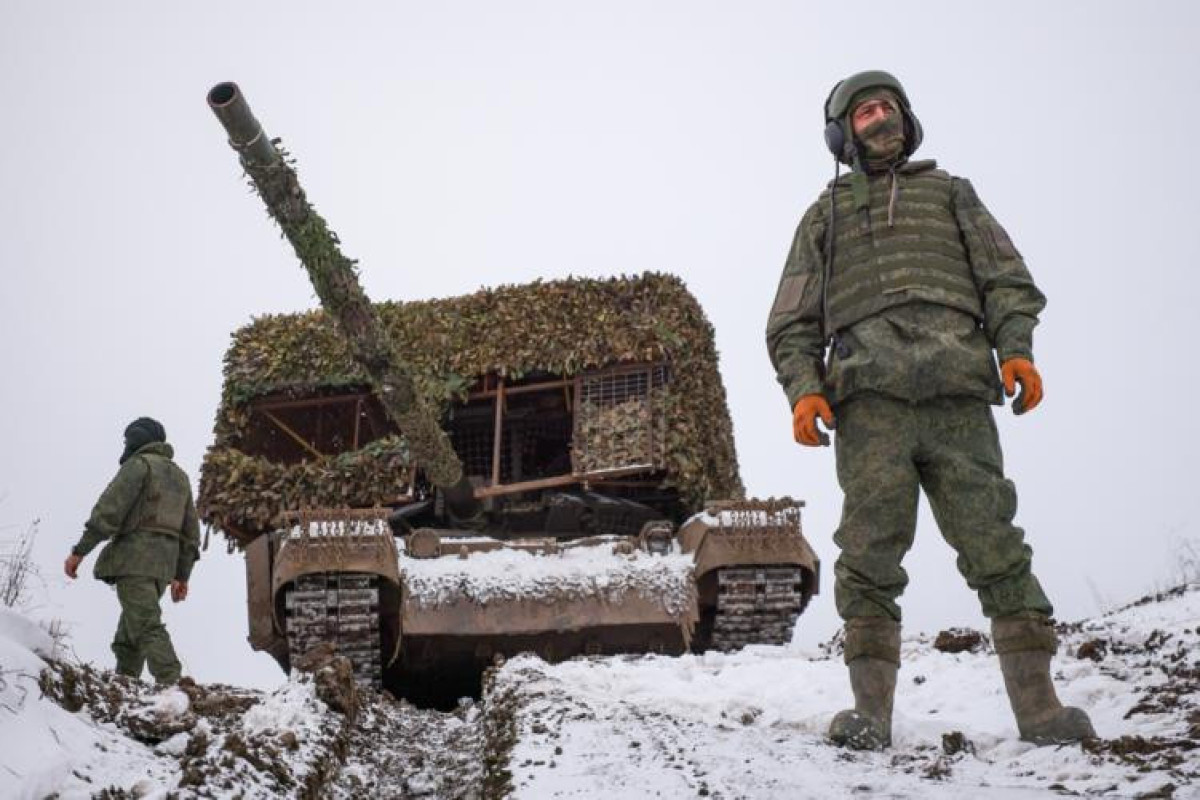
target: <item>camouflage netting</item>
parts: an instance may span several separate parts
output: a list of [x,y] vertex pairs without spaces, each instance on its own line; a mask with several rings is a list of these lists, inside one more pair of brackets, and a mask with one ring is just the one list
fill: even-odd
[[[512,380],[539,373],[567,376],[617,363],[669,361],[672,373],[663,398],[666,419],[665,450],[668,479],[691,509],[696,510],[708,499],[742,497],[730,420],[711,327],[698,303],[678,277],[648,272],[640,276],[601,280],[573,279],[487,289],[462,297],[411,303],[384,302],[376,305],[384,326],[414,371],[418,388],[443,410],[479,377],[493,372]],[[215,427],[215,437],[202,466],[198,507],[204,521],[226,534],[259,532],[273,526],[280,511],[302,507],[387,503],[403,490],[409,458],[403,441],[393,436],[351,452],[291,465],[276,464],[238,449],[249,427],[249,401],[267,395],[311,396],[360,387],[369,383],[327,314],[316,311],[263,317],[236,332],[225,360],[225,385]]]
[[205,522],[227,534],[232,530],[246,532],[280,524],[279,512],[303,508],[369,507],[395,500],[407,490],[409,458],[406,446],[400,437],[391,436],[368,444],[359,450],[296,464],[276,464],[264,458],[247,455],[235,446],[212,445],[206,454],[202,467],[198,507]]

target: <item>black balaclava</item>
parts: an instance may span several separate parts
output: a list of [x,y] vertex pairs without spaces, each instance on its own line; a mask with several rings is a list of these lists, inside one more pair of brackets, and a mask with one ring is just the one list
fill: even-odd
[[161,423],[149,417],[141,417],[129,424],[124,431],[125,448],[118,462],[122,464],[138,450],[148,444],[155,442],[166,442],[165,430]]

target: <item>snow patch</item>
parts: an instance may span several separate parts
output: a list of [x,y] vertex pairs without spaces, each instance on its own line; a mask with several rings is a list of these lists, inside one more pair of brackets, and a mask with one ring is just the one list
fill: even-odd
[[0,641],[6,640],[24,649],[46,658],[54,658],[57,654],[57,647],[55,641],[46,630],[36,623],[8,608],[0,607]]
[[392,537],[391,528],[384,519],[320,519],[308,521],[306,525],[297,524],[290,527],[285,534],[285,539],[323,538]]
[[175,734],[157,745],[156,750],[161,753],[174,756],[178,756],[183,754],[191,740],[191,736],[185,732]]
[[325,704],[316,697],[314,685],[309,681],[291,680],[281,688],[269,694],[261,701],[245,712],[241,726],[245,733],[253,735],[268,731],[280,732],[285,731],[302,732],[315,728],[315,719],[325,709]]
[[181,717],[188,712],[190,704],[188,696],[182,691],[176,688],[172,688],[164,691],[155,698],[152,707],[153,713],[161,719],[172,719]]

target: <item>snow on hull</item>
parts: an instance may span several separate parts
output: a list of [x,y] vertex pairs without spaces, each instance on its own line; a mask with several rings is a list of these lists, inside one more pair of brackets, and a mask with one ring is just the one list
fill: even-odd
[[466,600],[482,606],[511,602],[592,602],[605,605],[618,605],[628,597],[658,601],[668,618],[677,619],[687,614],[692,606],[694,589],[691,557],[676,553],[658,556],[639,551],[627,554],[615,554],[606,546],[568,548],[557,554],[537,555],[513,549],[476,553],[464,559],[453,556],[419,560],[401,555],[400,564],[406,592],[406,602],[417,609],[434,609]]

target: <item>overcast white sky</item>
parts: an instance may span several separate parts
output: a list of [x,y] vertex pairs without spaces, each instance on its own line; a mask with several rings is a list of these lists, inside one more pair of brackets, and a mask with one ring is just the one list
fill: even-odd
[[[236,79],[265,127],[294,153],[311,199],[340,235],[372,298],[425,299],[530,279],[665,270],[684,277],[716,326],[744,478],[751,493],[805,498],[807,532],[825,562],[826,589],[801,621],[801,640],[811,644],[833,633],[831,534],[841,509],[831,450],[803,450],[791,442],[789,412],[766,357],[762,330],[795,223],[833,171],[821,139],[821,106],[833,82],[862,69],[887,68],[903,80],[927,134],[919,154],[967,177],[1012,235],[1050,301],[1035,342],[1048,399],[1032,416],[997,414],[1036,569],[1063,619],[1090,615],[1170,578],[1182,542],[1197,542],[1196,452],[1198,211],[1194,182],[1200,88],[1197,6],[1187,2],[825,3],[708,2],[302,3],[48,3],[8,0],[0,5],[0,266],[0,539],[42,520],[37,552],[47,582],[40,613],[71,621],[79,654],[106,665],[118,607],[110,590],[88,577],[68,585],[59,566],[97,495],[115,471],[124,424],[143,413],[162,419],[182,465],[194,478],[211,435],[228,335],[255,315],[314,307],[308,280],[253,195],[203,98],[213,82]],[[194,575],[192,598],[166,615],[185,665],[198,679],[268,684],[280,679],[273,662],[245,646],[244,581],[240,560],[214,541]],[[983,622],[927,512],[907,563],[913,581],[902,603],[913,629]]]

